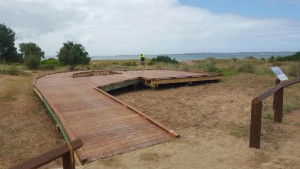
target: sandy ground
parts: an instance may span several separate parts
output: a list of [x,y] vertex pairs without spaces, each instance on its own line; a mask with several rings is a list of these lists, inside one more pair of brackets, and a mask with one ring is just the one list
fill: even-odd
[[[100,160],[81,166],[85,169],[102,168],[120,168],[124,169],[145,168],[171,168],[180,169],[184,168],[195,169],[203,168],[236,169],[260,168],[267,169],[285,169],[289,168],[294,169],[299,168],[300,164],[300,111],[296,110],[284,116],[284,120],[283,124],[276,124],[269,120],[264,120],[262,132],[261,149],[253,149],[248,148],[250,112],[250,108],[251,100],[257,95],[273,85],[274,79],[269,77],[260,77],[239,75],[231,78],[226,78],[220,83],[206,84],[191,86],[184,86],[173,88],[165,88],[156,90],[142,89],[136,91],[116,94],[118,98],[132,105],[174,130],[182,136],[179,139],[161,144]],[[298,84],[291,89],[287,89],[285,94],[299,101],[300,88]],[[269,106],[272,99],[268,99],[264,105]]]

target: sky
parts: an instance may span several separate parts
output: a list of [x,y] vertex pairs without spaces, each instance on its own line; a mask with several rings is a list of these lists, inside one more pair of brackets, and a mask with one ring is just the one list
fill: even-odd
[[231,0],[125,0],[13,0],[0,0],[0,23],[4,23],[16,32],[16,48],[19,43],[30,42],[38,44],[47,56],[55,56],[64,42],[71,41],[82,44],[91,56],[118,55],[124,54],[135,55],[142,53],[149,54],[166,54],[212,52],[225,52],[300,51],[300,0],[255,0],[249,1]]

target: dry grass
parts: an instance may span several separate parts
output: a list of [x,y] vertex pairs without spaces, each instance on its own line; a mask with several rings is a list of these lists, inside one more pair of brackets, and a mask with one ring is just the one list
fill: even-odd
[[[226,76],[221,83],[215,84],[190,87],[172,88],[165,90],[150,91],[146,90],[142,90],[121,95],[119,98],[145,112],[155,119],[159,119],[162,123],[177,131],[187,131],[195,128],[203,130],[209,129],[224,130],[227,134],[242,139],[247,139],[249,131],[249,116],[251,99],[264,91],[274,85],[274,77],[269,67],[275,64],[270,62],[255,59],[241,60],[230,59],[224,60],[208,59],[201,61],[194,61],[182,63],[178,65],[166,64],[161,63],[151,66],[145,66],[140,65],[138,60],[126,61],[93,61],[90,66],[82,66],[77,69],[155,69],[171,69],[191,71],[211,71],[224,73]],[[63,143],[62,139],[56,129],[55,124],[51,117],[37,96],[33,93],[32,82],[33,77],[41,73],[46,73],[38,71],[34,73],[23,69],[22,67],[17,67],[22,73],[17,76],[0,73],[0,168],[6,168],[49,150]],[[263,139],[270,140],[275,137],[276,134],[283,135],[272,123],[273,113],[271,109],[272,99],[270,98],[264,102]],[[300,108],[300,84],[285,89],[284,107],[284,112],[290,112]],[[141,160],[148,161],[162,156],[150,153],[140,156]],[[296,63],[288,62],[279,62],[283,71],[287,71]],[[105,161],[107,166],[121,166],[119,162],[113,158]],[[59,165],[61,161],[57,161],[47,166],[48,168]],[[12,67],[0,65],[1,70],[8,70]],[[239,71],[242,65],[247,65],[245,71]],[[162,98],[159,101],[163,105],[157,106],[158,102],[157,97]],[[57,71],[64,71],[69,68],[64,67]],[[276,146],[271,143],[264,146]],[[251,70],[253,65],[255,66],[254,71]]]
[[[38,98],[33,92],[32,81],[34,75],[18,76],[0,75],[0,140],[0,168],[6,168],[38,155],[53,148],[62,143],[62,141],[56,129],[55,124]],[[57,164],[53,163],[47,166],[52,166]]]

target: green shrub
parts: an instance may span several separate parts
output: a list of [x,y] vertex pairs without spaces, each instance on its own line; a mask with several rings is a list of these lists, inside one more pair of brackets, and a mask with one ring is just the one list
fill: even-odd
[[41,69],[48,70],[53,70],[57,67],[63,66],[62,65],[58,60],[58,59],[53,58],[49,58],[47,59],[46,59],[42,61],[41,62]]
[[162,62],[172,64],[176,64],[180,63],[174,58],[172,60],[169,56],[165,55],[159,55],[155,58],[152,58],[148,64],[150,66],[157,63]]
[[253,56],[248,56],[246,57],[244,58],[246,59],[251,60],[255,60],[257,59]]
[[300,52],[298,52],[294,54],[289,56],[279,56],[275,57],[275,60],[278,61],[298,61],[296,60],[300,61]]
[[222,72],[221,69],[218,68],[214,62],[197,62],[195,66],[197,71],[204,71],[209,72],[218,73]]
[[232,76],[240,74],[239,73],[233,70],[226,70],[222,72],[224,76]]
[[180,66],[180,70],[186,71],[190,71],[190,68],[188,64],[184,63],[181,65]]
[[25,65],[30,69],[35,70],[33,69],[38,69],[40,64],[40,58],[37,57],[33,55],[31,55],[27,57],[25,61]]
[[251,73],[255,73],[256,71],[256,67],[252,64],[250,63],[246,63],[242,65],[238,68],[238,71],[243,72]]
[[267,60],[271,63],[273,63],[275,60],[275,56],[272,56]]
[[0,70],[0,73],[3,74],[12,75],[17,76],[22,73],[20,70],[15,67],[11,67],[8,69],[4,69]]
[[225,76],[232,76],[240,74],[236,71],[236,66],[232,65],[231,66],[227,66],[227,67],[221,69],[222,74]]
[[234,57],[230,59],[232,59],[235,63],[238,59],[239,58]]
[[215,66],[217,65],[213,64],[207,64],[206,67],[206,71],[211,72],[220,72],[220,69]]

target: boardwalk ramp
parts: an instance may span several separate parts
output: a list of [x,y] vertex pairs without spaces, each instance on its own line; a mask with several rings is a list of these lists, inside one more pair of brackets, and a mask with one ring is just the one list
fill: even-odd
[[[67,142],[80,138],[84,143],[82,147],[76,151],[78,159],[82,163],[87,162],[144,147],[167,141],[173,139],[178,135],[164,126],[138,110],[110,95],[100,88],[102,87],[113,86],[116,88],[137,83],[146,83],[146,80],[171,79],[166,77],[161,77],[155,78],[151,77],[147,79],[140,75],[146,76],[147,72],[122,71],[108,72],[101,72],[73,72],[50,74],[38,77],[34,81],[34,90],[42,100],[58,125]],[[183,78],[183,75],[181,74],[177,78]],[[152,72],[149,69],[148,74]],[[191,74],[198,77],[199,75]]]

